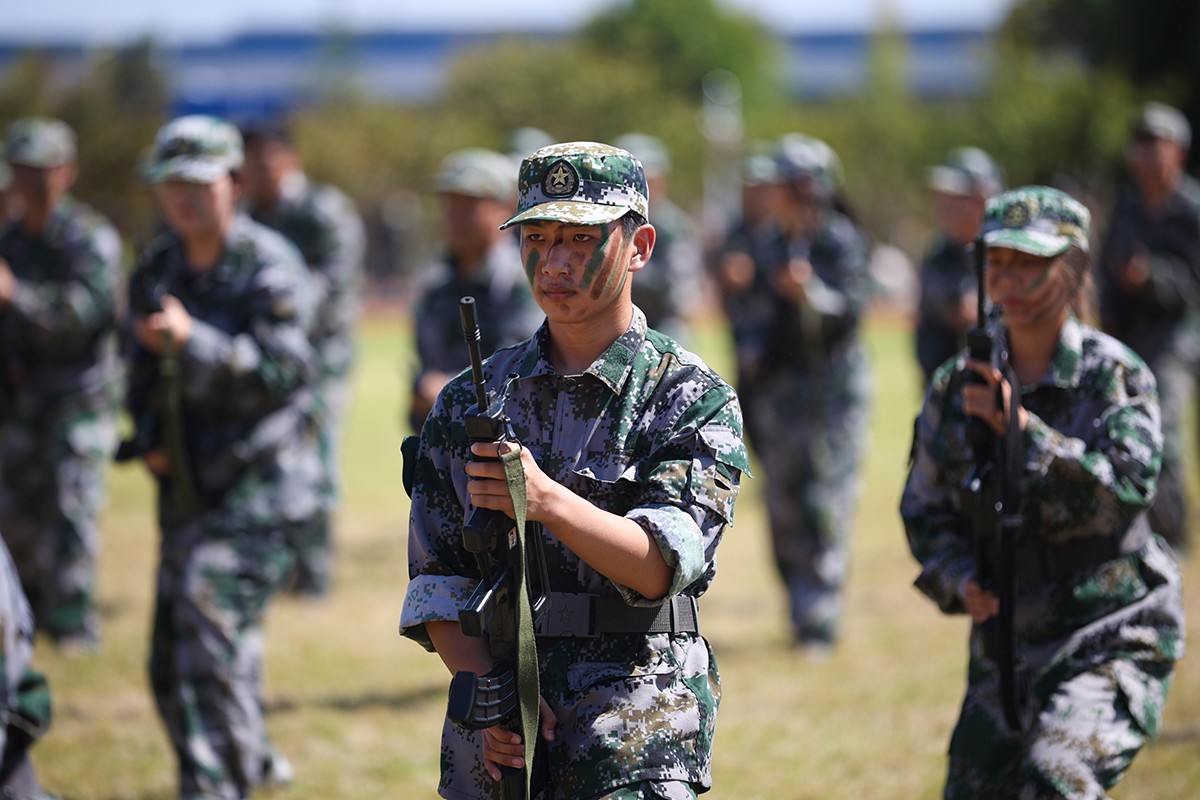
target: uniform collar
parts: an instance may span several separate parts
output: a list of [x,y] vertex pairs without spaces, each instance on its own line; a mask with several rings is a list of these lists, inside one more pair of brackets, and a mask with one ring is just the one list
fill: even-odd
[[[625,333],[617,339],[583,372],[594,376],[616,394],[621,392],[632,371],[633,362],[646,337],[647,325],[645,315],[634,305],[632,319]],[[525,351],[518,359],[517,373],[522,378],[560,375],[548,358],[549,344],[548,322],[544,321],[525,346]]]
[[1072,312],[1063,324],[1056,349],[1046,373],[1037,385],[1070,389],[1078,386],[1082,377],[1083,345],[1083,333],[1081,324]]

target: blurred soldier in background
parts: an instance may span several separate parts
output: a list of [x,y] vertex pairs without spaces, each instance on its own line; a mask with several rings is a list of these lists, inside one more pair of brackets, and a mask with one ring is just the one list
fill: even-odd
[[639,275],[633,286],[633,302],[646,314],[648,325],[686,344],[688,317],[693,314],[702,296],[702,250],[698,233],[689,216],[669,199],[670,158],[662,141],[648,134],[630,133],[615,139],[614,145],[631,153],[643,163],[655,216],[651,221],[657,232],[654,263]]
[[6,546],[0,539],[0,797],[18,800],[53,800],[52,796],[42,791],[29,756],[29,749],[49,728],[51,717],[50,692],[44,676],[30,668],[35,634],[33,616]]
[[865,446],[870,377],[858,330],[869,296],[867,248],[862,236],[850,219],[834,209],[841,172],[840,160],[824,142],[799,134],[788,134],[779,143],[776,163],[785,186],[783,227],[763,285],[770,291],[771,315],[762,334],[763,349],[757,356],[751,405],[766,483],[766,499],[776,564],[790,599],[790,614],[796,643],[816,655],[828,650],[836,639],[841,611],[841,592],[848,566],[849,544],[858,489],[858,469]]
[[130,323],[136,339],[130,357],[129,409],[136,431],[121,448],[141,456],[158,485],[158,517],[162,534],[149,673],[156,703],[179,761],[180,797],[243,798],[255,787],[290,780],[291,766],[273,751],[266,734],[262,709],[263,619],[268,603],[293,572],[294,558],[288,542],[321,508],[326,473],[319,457],[312,391],[320,368],[308,336],[314,309],[311,275],[297,250],[281,236],[237,212],[243,151],[238,129],[213,117],[191,116],[174,119],[159,131],[145,172],[168,230],[142,256],[130,285]]
[[514,173],[519,172],[520,166],[526,155],[551,144],[557,141],[547,132],[539,128],[528,126],[513,129],[507,137],[505,144],[505,154],[513,161]]
[[500,230],[500,225],[510,216],[515,205],[516,184],[512,162],[499,152],[473,148],[454,152],[444,159],[433,184],[441,199],[445,256],[426,270],[413,307],[419,368],[414,380],[409,420],[412,430],[418,433],[438,393],[448,380],[469,365],[459,312],[459,301],[463,296],[474,295],[481,333],[480,350],[485,355],[529,337],[544,318],[533,298],[522,268],[517,244],[511,235]]
[[12,172],[6,160],[0,159],[0,228],[4,227],[12,220],[18,217],[19,202],[12,188]]
[[98,517],[105,501],[108,464],[116,441],[120,375],[116,344],[116,300],[120,279],[120,238],[106,219],[68,194],[76,176],[74,133],[63,122],[29,117],[10,125],[5,151],[22,212],[0,232],[0,525],[39,625],[62,647],[92,649],[99,644],[99,624],[95,607],[95,575],[99,546]]
[[359,317],[365,237],[362,221],[349,198],[334,187],[310,182],[287,129],[265,125],[244,130],[245,160],[243,175],[246,208],[254,220],[281,233],[298,248],[311,273],[316,306],[310,337],[318,359],[319,373],[314,392],[322,416],[318,432],[326,480],[323,489],[322,508],[294,544],[296,553],[296,574],[290,590],[305,597],[320,598],[328,593],[332,574],[331,516],[338,503],[340,483],[339,455],[354,349],[355,327]]
[[915,341],[917,357],[927,385],[938,366],[963,348],[966,330],[976,322],[977,300],[977,283],[970,248],[981,227],[986,200],[1003,189],[1003,174],[988,154],[978,148],[964,147],[951,150],[944,162],[930,169],[928,184],[932,197],[937,234],[934,244],[922,262]]
[[1148,363],[1158,382],[1165,445],[1158,489],[1150,513],[1151,524],[1176,550],[1186,547],[1187,516],[1182,459],[1182,418],[1194,395],[1194,378],[1200,347],[1200,185],[1183,171],[1192,134],[1186,118],[1176,109],[1157,103],[1147,103],[1135,121],[1126,150],[1126,163],[1130,182],[1121,193],[1112,213],[1094,273],[1099,289],[1102,328],[1128,345]]
[[783,196],[779,169],[774,157],[765,153],[747,156],[742,165],[741,217],[730,230],[716,255],[714,267],[714,278],[733,341],[737,374],[737,390],[743,409],[746,436],[756,450],[759,446],[759,433],[753,413],[757,377],[774,302],[767,281],[782,235],[781,220]]

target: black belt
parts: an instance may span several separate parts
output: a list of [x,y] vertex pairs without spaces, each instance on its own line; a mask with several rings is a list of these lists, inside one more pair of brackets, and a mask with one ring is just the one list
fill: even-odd
[[1143,512],[1134,521],[1121,537],[1095,537],[1059,544],[1043,544],[1019,546],[1017,550],[1016,564],[1018,579],[1023,582],[1042,583],[1055,581],[1073,572],[1137,552],[1148,542],[1152,531]]
[[659,605],[645,607],[628,605],[619,597],[580,593],[550,592],[548,605],[538,624],[536,632],[538,636],[555,637],[592,637],[609,634],[699,633],[696,598],[688,596],[675,596]]

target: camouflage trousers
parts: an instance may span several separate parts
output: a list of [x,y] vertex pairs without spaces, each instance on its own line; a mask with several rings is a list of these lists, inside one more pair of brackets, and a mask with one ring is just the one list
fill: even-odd
[[265,781],[274,755],[266,733],[263,710],[262,677],[264,651],[263,620],[270,599],[281,589],[293,568],[286,525],[271,527],[237,527],[210,514],[174,529],[164,529],[148,672],[156,704],[179,763],[180,796],[239,800]]
[[841,592],[849,566],[849,544],[860,483],[858,472],[865,446],[868,417],[869,378],[864,368],[840,375],[831,370],[821,378],[799,375],[780,376],[751,395],[752,414],[760,431],[759,454],[766,485],[765,493],[775,565],[789,597],[791,623],[799,643],[827,643],[835,640],[841,615]]
[[0,430],[0,532],[8,546],[39,628],[58,642],[94,644],[99,638],[99,622],[95,607],[95,574],[100,542],[98,519],[106,502],[108,469],[117,434],[114,413],[106,411],[85,410],[72,414],[61,414],[32,424],[20,418],[10,419]]
[[[1056,685],[1042,705],[1029,733],[1015,735],[1007,728],[999,702],[998,673],[973,661],[973,677],[950,743],[948,776],[944,794],[945,800],[1102,800],[1130,766],[1135,755],[1158,732],[1148,720],[1160,720],[1170,673],[1169,667],[1165,676],[1143,670],[1132,661],[1108,662]],[[1117,677],[1116,670],[1138,673],[1138,680],[1159,685],[1157,691],[1147,693],[1142,703],[1157,703],[1157,708],[1139,708],[1136,717]]]
[[322,510],[297,530],[290,543],[295,559],[295,573],[289,588],[290,592],[301,596],[320,597],[328,593],[332,581],[333,555],[332,517],[340,496],[341,477],[340,472],[341,441],[349,392],[348,376],[344,375],[325,376],[316,390],[322,409],[322,421],[317,430],[319,455],[324,478],[324,499]]

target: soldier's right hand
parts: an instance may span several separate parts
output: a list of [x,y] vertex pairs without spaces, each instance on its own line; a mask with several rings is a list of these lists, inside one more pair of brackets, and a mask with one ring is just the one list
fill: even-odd
[[0,257],[0,308],[6,307],[11,304],[12,299],[15,293],[17,282],[7,261]]
[[979,584],[973,579],[968,579],[964,582],[962,594],[968,613],[976,624],[982,623],[999,613],[999,601],[996,595],[981,588]]
[[170,467],[169,458],[165,450],[161,448],[154,448],[142,454],[143,461],[149,471],[157,477],[166,477],[170,471]]
[[[482,730],[484,764],[490,776],[497,781],[502,779],[501,766],[519,768],[524,767],[524,748],[520,735],[498,725]],[[539,697],[540,717],[539,726],[542,737],[547,741],[553,741],[556,717],[544,697]]]

